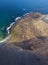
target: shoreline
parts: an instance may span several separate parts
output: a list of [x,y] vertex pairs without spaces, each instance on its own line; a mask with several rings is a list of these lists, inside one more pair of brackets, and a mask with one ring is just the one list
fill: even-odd
[[[2,43],[8,40],[11,36],[11,31],[13,27],[14,29],[14,25],[16,25],[18,20],[20,20],[27,15],[29,15],[31,13],[36,13],[34,12],[30,12],[28,13],[29,12],[26,13],[20,17],[17,17],[15,18],[15,22],[13,22],[9,25],[10,26],[6,28],[7,32],[9,36],[4,39],[0,41],[0,43]],[[35,12],[38,13],[40,12]]]
[[11,35],[10,35],[4,39],[1,41],[0,40],[0,44],[6,42],[9,38],[10,40]]

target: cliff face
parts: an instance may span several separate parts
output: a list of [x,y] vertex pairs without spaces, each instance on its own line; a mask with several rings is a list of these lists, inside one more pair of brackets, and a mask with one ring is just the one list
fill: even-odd
[[31,39],[36,38],[34,39],[43,38],[47,38],[48,36],[48,22],[47,24],[44,20],[46,15],[43,15],[39,13],[31,13],[29,14],[24,16],[24,17],[17,21],[16,25],[14,27],[11,32],[11,37],[9,41],[10,43],[13,42],[20,42]]

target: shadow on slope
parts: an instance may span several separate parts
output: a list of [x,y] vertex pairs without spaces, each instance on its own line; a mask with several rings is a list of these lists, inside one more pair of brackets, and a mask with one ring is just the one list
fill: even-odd
[[[16,43],[12,44],[14,43],[10,44],[4,44],[0,45],[0,65],[48,65],[48,62],[43,60],[45,59],[44,58],[40,56],[40,53],[38,57],[38,54],[36,54],[32,51],[28,51],[31,50],[35,50],[39,48],[43,47],[44,43],[43,45],[42,40],[35,39],[32,39],[18,43]],[[25,49],[25,50],[24,51],[24,49]],[[47,56],[48,58],[48,55]]]
[[1,45],[0,48],[0,65],[42,65],[41,61],[40,60],[37,56],[36,57],[34,53],[33,55],[33,53],[29,51],[25,51],[22,49],[13,45],[13,44],[8,45],[4,44],[5,45]]
[[34,38],[20,42],[16,43],[16,42],[13,43],[14,45],[22,48],[22,49],[29,50],[35,50],[44,46],[46,42],[47,45],[48,41],[48,38],[47,38],[43,36],[39,36],[41,37]]

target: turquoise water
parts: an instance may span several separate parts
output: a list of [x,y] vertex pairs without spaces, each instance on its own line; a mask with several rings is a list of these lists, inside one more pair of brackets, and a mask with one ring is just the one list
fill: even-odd
[[7,32],[6,29],[13,20],[13,18],[6,14],[0,14],[0,39],[5,38],[7,36]]
[[48,0],[0,0],[0,40],[1,40],[7,36],[8,36],[6,29],[13,21],[14,23],[15,18],[19,16],[21,16],[26,13],[29,12],[38,12],[46,14],[48,14]]

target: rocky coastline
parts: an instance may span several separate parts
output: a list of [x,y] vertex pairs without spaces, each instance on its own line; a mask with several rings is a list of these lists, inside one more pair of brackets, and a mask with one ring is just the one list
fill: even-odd
[[[33,12],[27,13],[20,17],[15,18],[15,22],[11,23],[9,27],[7,27],[7,32],[9,36],[4,39],[2,41],[0,41],[0,43],[2,43],[6,41],[11,37],[11,33],[14,28],[17,25],[20,20],[24,19],[26,17],[30,16],[30,14],[35,15],[35,19],[37,15],[39,15],[44,18],[42,18],[44,22],[45,21],[46,23],[48,16],[37,12],[34,12],[34,13]],[[36,15],[36,14],[38,14]]]
[[40,13],[26,13],[26,14],[22,16],[24,17],[19,17],[15,19],[15,22],[11,23],[9,27],[7,29],[9,36],[7,38],[0,42],[0,60],[3,62],[0,62],[0,65],[48,65],[48,23],[46,21],[46,16],[48,19],[48,16],[45,15]]

